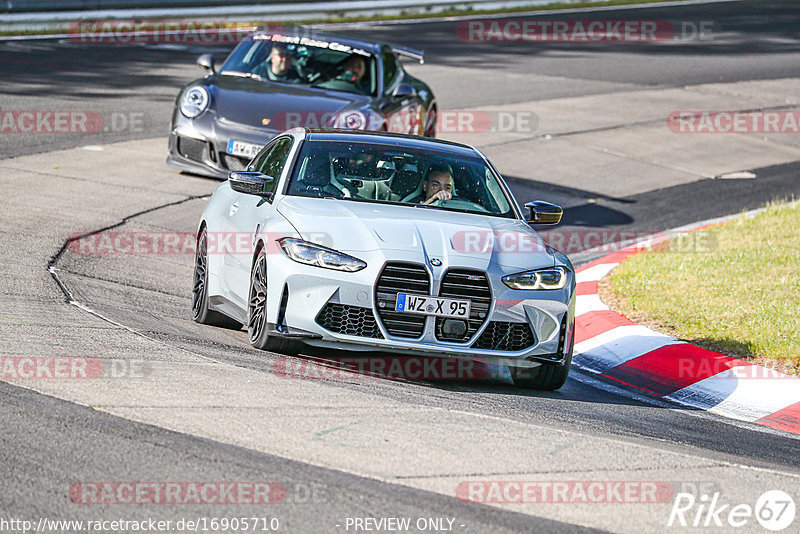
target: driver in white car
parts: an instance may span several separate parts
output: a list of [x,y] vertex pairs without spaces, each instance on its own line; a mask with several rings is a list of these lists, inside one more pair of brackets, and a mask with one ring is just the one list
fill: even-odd
[[424,205],[429,205],[438,200],[450,200],[453,195],[454,185],[453,174],[449,165],[434,163],[428,168],[427,173],[422,185],[422,194],[410,200],[413,203],[420,203]]

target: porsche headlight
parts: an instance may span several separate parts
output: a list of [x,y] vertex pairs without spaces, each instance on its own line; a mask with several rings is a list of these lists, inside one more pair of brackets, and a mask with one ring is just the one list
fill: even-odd
[[334,126],[338,128],[360,130],[364,129],[366,125],[366,119],[363,113],[356,111],[351,111],[338,116]]
[[510,288],[522,290],[551,290],[562,289],[566,284],[568,277],[568,270],[560,266],[550,268],[534,270],[508,275],[502,278],[503,283]]
[[180,102],[180,110],[182,114],[189,118],[195,118],[205,111],[208,107],[210,100],[209,94],[206,88],[201,86],[195,86],[184,92]]
[[363,269],[368,265],[364,262],[356,258],[340,252],[295,238],[284,238],[279,241],[283,252],[291,259],[297,262],[329,269],[352,272],[358,271]]

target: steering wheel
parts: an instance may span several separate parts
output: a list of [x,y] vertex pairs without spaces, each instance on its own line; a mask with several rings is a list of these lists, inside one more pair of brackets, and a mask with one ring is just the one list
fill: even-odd
[[475,210],[488,213],[488,210],[479,204],[470,201],[460,197],[455,196],[450,199],[444,200],[436,200],[429,205],[439,207],[446,207],[458,209],[466,209]]

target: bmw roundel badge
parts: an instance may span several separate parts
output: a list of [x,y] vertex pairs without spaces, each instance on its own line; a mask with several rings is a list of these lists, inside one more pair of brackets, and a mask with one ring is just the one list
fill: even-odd
[[431,258],[430,260],[430,264],[435,267],[441,266],[442,265],[442,261],[440,259],[436,258]]

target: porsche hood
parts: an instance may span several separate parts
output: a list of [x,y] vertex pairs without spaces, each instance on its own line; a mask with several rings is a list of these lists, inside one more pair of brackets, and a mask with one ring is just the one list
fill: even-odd
[[488,270],[491,265],[519,271],[553,266],[555,262],[550,250],[536,232],[521,220],[432,209],[342,200],[286,196],[280,202],[276,209],[293,225],[304,240],[358,256],[358,252],[377,250],[399,251],[421,263],[426,263],[435,258],[447,266],[460,266]]
[[316,127],[326,127],[331,125],[321,123],[343,110],[361,106],[366,103],[366,97],[308,87],[274,83],[229,75],[219,75],[209,86],[213,94],[217,114],[221,119],[253,127],[281,131],[297,126]]

